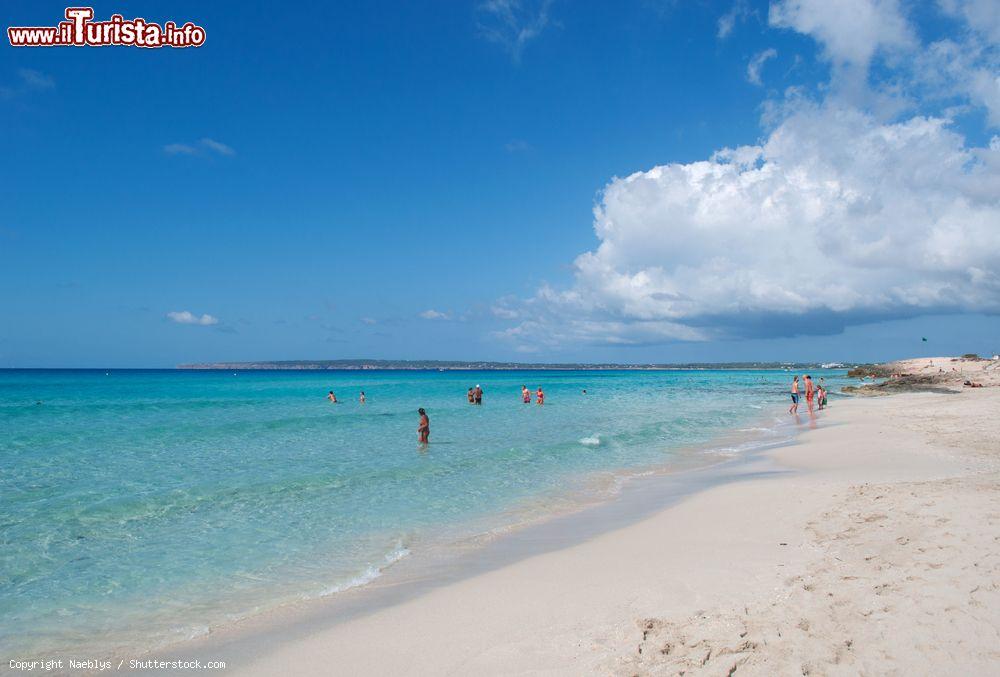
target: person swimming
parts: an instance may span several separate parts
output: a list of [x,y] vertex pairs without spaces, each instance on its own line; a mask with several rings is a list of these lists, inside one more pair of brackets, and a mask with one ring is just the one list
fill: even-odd
[[420,415],[420,419],[417,430],[418,434],[418,441],[423,444],[429,443],[429,436],[430,432],[429,425],[429,418],[423,408],[418,408],[418,414]]
[[327,399],[332,403],[339,403],[333,391],[332,390],[328,392]]

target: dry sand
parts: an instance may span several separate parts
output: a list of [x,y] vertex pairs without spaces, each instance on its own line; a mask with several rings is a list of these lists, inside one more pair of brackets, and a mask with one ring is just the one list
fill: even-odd
[[838,401],[797,444],[772,452],[775,461],[798,472],[719,486],[696,495],[645,520],[565,549],[546,553],[436,589],[409,601],[265,647],[229,664],[229,672],[244,675],[419,675],[926,674],[1000,674],[1000,388],[988,387],[949,394],[916,393]]

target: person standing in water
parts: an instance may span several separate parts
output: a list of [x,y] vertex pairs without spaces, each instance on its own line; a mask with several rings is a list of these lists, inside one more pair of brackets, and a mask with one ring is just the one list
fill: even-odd
[[429,418],[423,408],[419,408],[418,413],[420,417],[420,421],[417,429],[418,435],[418,441],[423,444],[429,443],[429,436],[430,432],[429,427]]
[[812,380],[810,375],[806,375],[804,381],[805,379],[805,395],[807,402],[807,407],[812,409],[815,392],[815,388]]
[[473,404],[475,403],[475,399],[474,388],[470,387],[468,390],[467,397],[468,403]]
[[366,396],[364,391],[360,391],[359,401],[361,405],[362,403],[362,405],[366,403]]
[[333,391],[332,390],[328,392],[327,399],[332,403],[339,403]]
[[522,385],[522,402],[525,404],[530,404],[531,400],[531,394],[529,390],[526,385]]
[[537,400],[536,401],[538,405],[543,405],[545,396],[543,391],[541,387],[538,387],[536,395]]
[[478,383],[474,390],[474,399],[476,405],[481,405],[484,391]]
[[792,414],[797,413],[797,410],[799,398],[799,377],[795,375],[791,387],[791,396],[792,404],[789,409],[789,413]]

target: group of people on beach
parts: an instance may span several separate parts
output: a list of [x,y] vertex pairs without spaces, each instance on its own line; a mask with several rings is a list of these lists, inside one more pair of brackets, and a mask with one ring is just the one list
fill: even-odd
[[[827,392],[825,384],[825,379],[821,377],[818,384],[814,383],[810,375],[804,375],[804,392],[808,408],[811,411],[814,405],[814,400],[818,404],[818,408],[822,410],[827,406]],[[799,376],[795,374],[791,386],[791,396],[792,404],[789,409],[789,413],[793,414],[797,413],[799,404],[799,391],[800,385]]]

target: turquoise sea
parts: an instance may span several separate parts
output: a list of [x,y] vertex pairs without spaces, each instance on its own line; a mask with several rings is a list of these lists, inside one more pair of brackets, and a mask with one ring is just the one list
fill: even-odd
[[[787,416],[789,374],[782,371],[530,371],[515,372],[321,371],[176,371],[0,370],[0,655],[13,657],[132,654],[204,633],[209,628],[290,602],[328,595],[372,581],[395,562],[449,539],[468,539],[611,493],[622,477],[655,468],[703,465],[788,438],[796,429]],[[431,445],[417,445],[417,407],[425,407],[431,420]],[[521,404],[520,385],[545,388],[546,405]],[[465,391],[478,383],[486,390],[482,407],[467,404]],[[844,372],[815,371],[838,391]],[[324,399],[331,388],[343,402],[335,405]],[[364,389],[368,404],[357,402]]]

